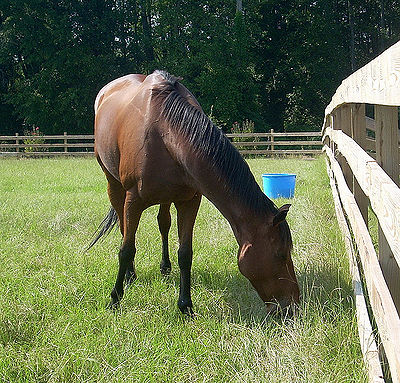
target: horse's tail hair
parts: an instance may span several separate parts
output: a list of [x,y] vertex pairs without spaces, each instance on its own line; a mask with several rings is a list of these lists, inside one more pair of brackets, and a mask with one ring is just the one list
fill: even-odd
[[100,224],[96,231],[93,235],[93,238],[87,250],[89,250],[101,237],[106,236],[107,236],[118,222],[118,217],[116,212],[114,208],[110,207],[109,211],[106,216]]

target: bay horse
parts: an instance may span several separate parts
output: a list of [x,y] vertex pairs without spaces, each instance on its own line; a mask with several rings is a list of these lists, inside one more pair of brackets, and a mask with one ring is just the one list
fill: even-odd
[[156,71],[150,75],[132,74],[116,79],[101,89],[95,101],[95,155],[108,181],[108,194],[112,207],[101,225],[92,245],[118,222],[123,239],[119,254],[119,268],[109,307],[116,308],[124,294],[124,281],[128,286],[136,277],[134,262],[135,250],[135,235],[142,212],[150,206],[160,204],[158,220],[162,241],[161,273],[168,274],[171,270],[168,248],[168,235],[171,223],[170,208],[172,203],[176,206],[179,243],[178,260],[180,271],[180,286],[178,306],[182,313],[193,315],[190,287],[192,258],[192,232],[202,195],[209,199],[229,222],[239,246],[238,255],[238,266],[240,271],[251,283],[270,312],[282,308],[289,308],[299,301],[299,290],[291,257],[292,241],[289,227],[285,219],[290,205],[285,205],[278,209],[259,187],[247,164],[220,129],[216,127],[204,112],[191,92],[181,84],[179,79],[163,71]]

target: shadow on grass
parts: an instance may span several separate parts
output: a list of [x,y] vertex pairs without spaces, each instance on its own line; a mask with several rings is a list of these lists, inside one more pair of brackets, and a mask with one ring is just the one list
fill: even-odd
[[[338,313],[338,308],[341,312],[353,309],[352,290],[350,283],[342,275],[338,275],[337,270],[332,270],[327,267],[321,270],[304,272],[298,275],[298,279],[301,291],[301,299],[299,313],[299,317],[313,315],[327,319],[325,320],[335,321]],[[277,316],[267,317],[264,305],[256,292],[247,280],[238,273],[228,278],[222,273],[218,273],[213,279],[213,283],[203,282],[203,287],[213,292],[223,292],[223,297],[230,312],[229,318],[232,322],[245,324],[249,326],[264,324],[270,322],[274,322],[281,323],[285,318]],[[218,304],[213,308],[209,309],[211,315],[219,316],[222,314],[218,310]],[[204,282],[211,279],[202,277],[203,270],[198,270],[199,276]]]
[[[192,296],[195,314],[202,317],[212,318],[250,327],[269,325],[274,323],[281,324],[287,319],[277,316],[271,316],[267,317],[264,305],[256,292],[247,279],[240,274],[238,270],[234,272],[228,272],[224,270],[210,271],[200,265],[192,267]],[[333,323],[341,318],[341,313],[351,311],[353,307],[353,294],[350,282],[335,268],[328,264],[321,269],[302,271],[297,275],[301,291],[301,300],[297,317],[301,320],[312,320],[312,317],[324,319]],[[179,272],[176,267],[171,276],[165,277],[159,276],[158,270],[151,267],[139,273],[139,282],[144,283],[147,288],[152,288],[152,284],[160,277],[168,287],[165,294],[175,294],[169,298],[176,302],[179,289]],[[179,311],[176,305],[173,310]]]

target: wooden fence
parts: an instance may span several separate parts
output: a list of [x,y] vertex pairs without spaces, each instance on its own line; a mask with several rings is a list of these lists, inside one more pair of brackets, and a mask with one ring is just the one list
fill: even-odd
[[[321,139],[322,136],[320,132],[309,132],[277,133],[272,130],[268,133],[245,133],[227,134],[227,136],[242,155],[311,155],[321,153],[322,144]],[[93,155],[94,147],[94,135],[69,135],[65,132],[64,135],[42,136],[20,136],[17,134],[14,136],[0,136],[0,156],[72,156]]]
[[94,151],[94,135],[69,135],[65,133],[62,135],[48,135],[44,136],[40,135],[31,136],[33,135],[20,136],[17,132],[15,136],[0,136],[0,156],[74,156],[93,155]]
[[[400,210],[398,107],[400,103],[400,41],[343,81],[326,109],[323,130],[324,151],[327,155],[327,163],[338,219],[344,235],[349,258],[355,292],[360,341],[365,361],[369,371],[370,382],[380,382],[387,381],[400,382]],[[368,229],[368,209],[370,205],[378,220],[378,243],[375,248]],[[374,119],[366,118],[366,104],[374,106],[373,113]]]

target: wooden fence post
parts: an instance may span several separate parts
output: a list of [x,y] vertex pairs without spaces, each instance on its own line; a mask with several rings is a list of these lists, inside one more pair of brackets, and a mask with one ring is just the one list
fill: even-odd
[[[382,168],[392,179],[399,187],[399,165],[398,132],[398,108],[394,107],[375,105],[376,144],[376,160]],[[379,261],[386,281],[398,312],[400,315],[400,270],[382,230],[379,224],[378,228],[379,242]]]
[[[327,127],[329,127],[332,129],[334,129],[334,116],[333,114],[329,114],[327,117]],[[327,136],[327,146],[331,149],[332,153],[335,153],[335,144],[333,140],[332,140],[330,136]]]
[[[351,104],[351,135],[354,141],[364,150],[366,149],[366,129],[365,108],[365,104]],[[369,202],[368,198],[363,191],[358,182],[356,178],[353,175],[353,193],[362,215],[365,223],[368,228],[368,210]]]
[[68,152],[68,148],[67,143],[68,143],[67,136],[67,132],[64,132],[64,151],[65,153]]
[[17,133],[15,133],[16,139],[16,146],[17,144],[16,148],[16,152],[19,152],[19,141],[20,143],[19,138],[19,134]]
[[[351,107],[348,103],[341,106],[341,130],[346,134],[351,137]],[[342,155],[340,159],[340,164],[342,168],[344,176],[345,176],[346,182],[350,190],[353,191],[353,175],[351,169],[346,160]]]
[[275,150],[274,149],[274,143],[273,145],[274,141],[274,129],[271,129],[270,131],[271,135],[270,139],[271,143],[271,151]]
[[[341,130],[348,135],[351,136],[351,110],[349,105],[345,104],[340,106],[334,113],[334,120],[333,129],[337,130]],[[340,165],[347,184],[350,190],[353,190],[353,178],[351,170],[346,160],[343,155],[339,153],[338,157],[338,161]]]

